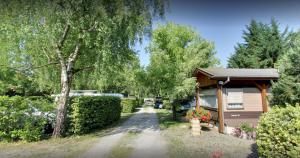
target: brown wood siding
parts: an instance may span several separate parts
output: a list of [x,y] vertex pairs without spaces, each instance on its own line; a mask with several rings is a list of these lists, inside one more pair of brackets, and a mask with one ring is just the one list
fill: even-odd
[[243,96],[244,108],[245,111],[262,111],[262,102],[261,93],[259,89],[257,88],[243,88],[244,90]]
[[259,89],[255,87],[246,87],[244,88],[243,89],[243,103],[244,109],[236,110],[228,110],[227,107],[227,101],[226,88],[223,89],[223,95],[224,109],[225,113],[227,110],[228,112],[235,111],[262,111],[262,102],[261,93]]
[[201,83],[200,84],[200,87],[206,87],[210,86],[218,84],[217,83],[217,81],[209,78],[209,77],[199,73],[197,75],[197,82]]
[[241,123],[245,122],[255,126],[257,125],[260,115],[261,117],[262,111],[235,111],[233,112],[224,112],[224,121],[227,126],[234,127],[239,127]]
[[251,126],[252,126],[256,127],[258,124],[258,120],[260,119],[250,118],[248,119],[225,119],[225,126],[234,127],[240,127],[242,123],[247,123]]

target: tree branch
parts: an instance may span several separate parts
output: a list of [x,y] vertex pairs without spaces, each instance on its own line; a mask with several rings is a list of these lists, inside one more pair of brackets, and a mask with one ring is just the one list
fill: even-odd
[[63,34],[59,41],[57,45],[57,46],[60,50],[63,46],[69,31],[70,27],[70,25],[68,24],[66,24]]
[[66,23],[66,25],[63,33],[62,36],[58,42],[55,46],[55,48],[56,54],[57,54],[62,68],[65,69],[66,69],[66,65],[65,60],[61,51],[61,49],[63,46],[68,34],[70,27],[70,25]]
[[51,63],[52,59],[47,53],[45,49],[46,48],[42,48],[44,55],[47,57],[48,63]]
[[79,40],[76,45],[74,51],[70,56],[68,60],[68,63],[74,62],[76,59],[78,55],[82,44],[80,43],[82,43],[81,40]]
[[96,26],[96,25],[99,23],[95,21],[94,24],[87,29],[85,31],[89,32],[94,30]]
[[92,66],[88,66],[90,67],[86,67],[78,69],[74,69],[73,72],[74,74],[79,72],[82,71],[88,70],[92,70],[96,67]]
[[[56,65],[60,63],[58,62],[52,62],[50,63],[38,66],[31,68],[32,69],[37,69],[49,66],[50,65]],[[29,67],[29,69],[30,69],[30,68]]]
[[4,67],[15,70],[16,71],[21,72],[27,70],[32,70],[41,68],[51,65],[56,65],[60,63],[58,62],[52,62],[50,63],[38,66],[32,67],[23,68],[23,66],[17,67],[12,67],[5,65],[0,65],[0,67]]
[[67,67],[67,71],[72,72],[72,70],[74,66],[76,60],[80,52],[81,47],[83,42],[83,36],[84,35],[80,34],[73,53],[71,53],[68,59]]

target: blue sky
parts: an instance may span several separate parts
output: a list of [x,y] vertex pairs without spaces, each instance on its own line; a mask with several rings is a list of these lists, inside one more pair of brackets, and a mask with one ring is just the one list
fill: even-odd
[[[234,46],[239,42],[243,42],[242,33],[250,22],[251,18],[262,22],[269,23],[272,17],[273,17],[279,22],[281,30],[284,30],[287,25],[291,30],[296,31],[300,28],[300,1],[294,0],[281,0],[248,1],[228,0],[224,1],[218,0],[200,0],[196,1],[188,0],[170,0],[165,19],[161,20],[155,20],[153,28],[155,29],[159,23],[173,22],[177,24],[188,25],[195,29],[199,33],[201,37],[214,42],[217,54],[216,55],[220,60],[222,66],[226,67],[228,58],[234,51]],[[144,49],[149,43],[150,39],[146,37],[141,44],[136,44],[135,49],[138,51],[140,59],[142,65],[147,66],[149,63],[149,54]]]

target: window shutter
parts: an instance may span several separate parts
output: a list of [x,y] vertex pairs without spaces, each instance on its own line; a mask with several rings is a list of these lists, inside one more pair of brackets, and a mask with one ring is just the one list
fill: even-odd
[[230,103],[243,103],[243,89],[239,88],[229,88],[231,89],[227,89],[227,102]]

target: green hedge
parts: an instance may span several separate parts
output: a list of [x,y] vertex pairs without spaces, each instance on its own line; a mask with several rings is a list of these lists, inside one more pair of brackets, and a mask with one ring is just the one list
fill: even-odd
[[257,129],[257,137],[256,141],[258,146],[258,150],[261,157],[300,157],[300,106],[298,105],[294,107],[288,106],[285,108],[276,107],[272,108],[272,110],[267,113],[263,114],[263,115],[260,119]]
[[53,111],[55,107],[52,102],[47,99],[35,98],[37,99],[31,100],[31,99],[18,96],[12,97],[4,96],[0,96],[0,141],[13,141],[17,140],[34,141],[40,140],[44,134],[44,127],[47,122],[51,119],[49,115]]
[[119,97],[106,96],[92,97],[84,96],[82,97],[75,97],[72,99],[71,110],[70,120],[71,124],[71,132],[75,134],[81,134],[88,133],[97,129],[99,129],[105,126],[110,124],[115,121],[119,120],[121,115],[121,107],[120,103],[121,101]]
[[135,108],[138,106],[138,102],[134,99],[122,99],[121,103],[122,107],[122,112],[125,113],[130,113],[134,112]]
[[170,100],[163,100],[163,108],[168,109],[166,110],[171,110],[172,108],[172,104],[171,106]]

